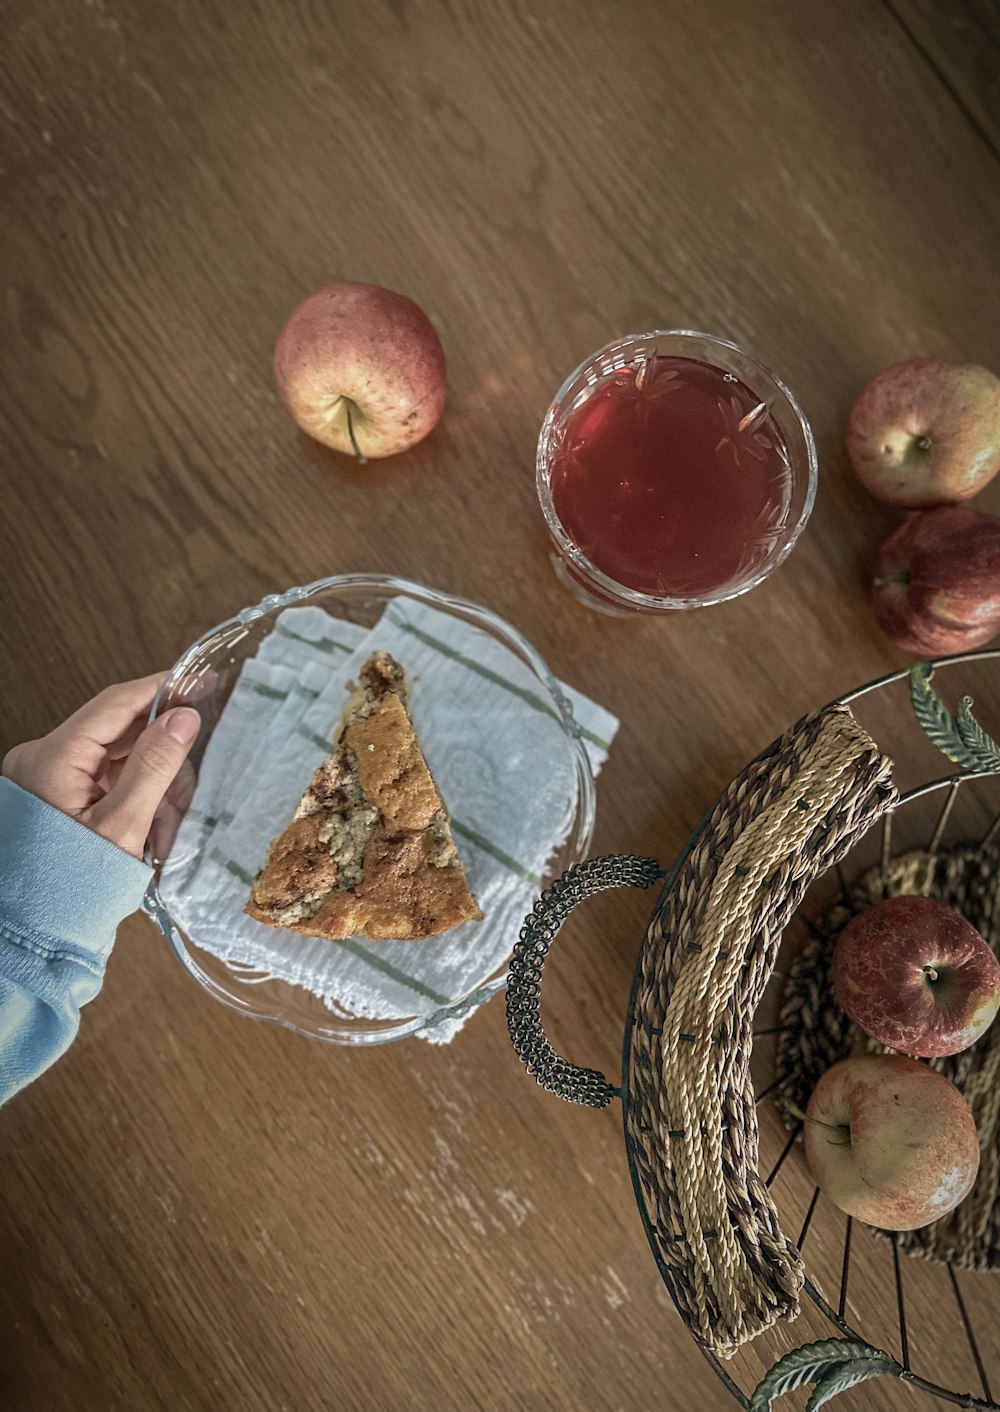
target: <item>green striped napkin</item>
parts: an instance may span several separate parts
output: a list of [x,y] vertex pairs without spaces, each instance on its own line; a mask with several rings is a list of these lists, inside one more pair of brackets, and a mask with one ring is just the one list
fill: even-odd
[[[545,884],[549,861],[572,827],[577,797],[577,756],[550,695],[529,668],[497,639],[461,619],[401,595],[368,633],[310,606],[286,610],[262,648],[254,682],[261,684],[260,668],[278,669],[279,643],[302,651],[297,679],[289,690],[247,691],[231,724],[227,705],[209,745],[220,763],[244,751],[250,763],[230,779],[224,768],[199,786],[177,843],[196,838],[197,865],[175,873],[172,856],[161,878],[161,893],[173,915],[194,941],[235,966],[246,966],[314,992],[337,1014],[380,1019],[423,1018],[426,1039],[449,1040],[463,1021],[448,1014],[504,964],[532,901]],[[257,923],[241,914],[252,878],[264,861],[268,844],[287,822],[315,766],[326,754],[347,697],[347,684],[374,649],[389,651],[404,666],[412,682],[411,710],[425,753],[452,816],[455,839],[486,917],[424,942],[325,941]],[[604,762],[618,723],[606,710],[564,686],[595,775]]]

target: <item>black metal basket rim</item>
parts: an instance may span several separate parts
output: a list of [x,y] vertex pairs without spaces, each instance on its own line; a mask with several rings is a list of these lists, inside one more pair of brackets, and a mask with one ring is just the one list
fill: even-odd
[[[904,679],[909,675],[913,667],[905,667],[872,680],[862,686],[830,703],[830,707],[840,704],[849,705],[871,691]],[[946,667],[971,662],[995,659],[1000,657],[1000,647],[980,649],[943,656],[927,660],[932,668]]]

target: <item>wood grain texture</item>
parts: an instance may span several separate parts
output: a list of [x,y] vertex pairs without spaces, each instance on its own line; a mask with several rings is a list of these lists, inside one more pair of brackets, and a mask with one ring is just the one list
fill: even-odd
[[[268,592],[349,569],[395,572],[487,603],[527,633],[557,673],[619,714],[623,726],[600,782],[596,849],[674,856],[710,800],[752,755],[803,712],[905,660],[875,632],[863,589],[867,563],[894,520],[852,483],[841,446],[844,417],[862,382],[882,365],[924,352],[1000,365],[996,5],[708,0],[551,0],[358,0],[269,3],[9,0],[0,50],[3,287],[0,380],[5,536],[1,745],[44,732],[103,684],[166,664],[207,627]],[[67,1059],[2,1112],[1,1403],[12,1409],[602,1409],[731,1405],[667,1303],[636,1215],[616,1113],[569,1109],[536,1090],[516,1066],[496,1003],[443,1050],[412,1042],[368,1054],[333,1050],[231,1015],[195,988],[145,920],[124,924],[105,985]],[[607,622],[578,607],[553,580],[533,487],[533,446],[546,405],[567,371],[614,334],[655,326],[715,329],[744,343],[794,388],[813,423],[821,455],[821,488],[810,527],[791,559],[769,583],[727,606],[659,621]],[[314,286],[343,276],[403,289],[433,317],[449,358],[449,407],[439,430],[402,460],[362,470],[298,437],[275,399],[268,359],[283,317]],[[628,985],[649,899],[625,894],[595,901],[560,940],[544,1013],[557,1048],[615,1073]],[[895,1349],[885,1250],[859,1249],[851,1314]],[[926,1268],[906,1262],[913,1318],[932,1344],[941,1291]],[[997,1367],[997,1287],[980,1279],[966,1293]],[[919,1406],[914,1392],[877,1383],[844,1396],[844,1408]],[[966,1349],[946,1339],[940,1374],[978,1391]],[[835,1261],[842,1231],[828,1210],[808,1237],[819,1257]],[[799,1220],[811,1190],[803,1168],[782,1172]],[[737,1369],[746,1387],[764,1366],[752,1349]],[[787,1343],[825,1332],[809,1311]],[[1000,511],[997,485],[976,503]]]
[[956,105],[965,115],[988,149],[1000,160],[1000,67],[996,59],[996,38],[1000,30],[1000,2],[996,0],[965,0],[945,6],[936,6],[929,0],[886,0],[887,6],[924,61],[929,75],[933,75],[950,93]]

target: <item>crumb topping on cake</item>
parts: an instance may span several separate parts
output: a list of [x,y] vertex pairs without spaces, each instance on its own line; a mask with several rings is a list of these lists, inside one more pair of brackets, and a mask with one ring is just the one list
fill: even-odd
[[408,688],[402,668],[388,653],[376,652],[365,663],[345,714],[336,747],[315,772],[286,830],[272,843],[265,866],[254,882],[246,912],[259,920],[334,939],[361,933],[375,939],[407,939],[431,936],[482,913],[468,887],[445,808],[418,741],[406,705]]

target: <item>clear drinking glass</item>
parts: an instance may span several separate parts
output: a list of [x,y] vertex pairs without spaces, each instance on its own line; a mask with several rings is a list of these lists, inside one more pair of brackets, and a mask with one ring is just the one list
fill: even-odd
[[790,553],[812,511],[817,483],[817,458],[811,430],[792,394],[774,374],[729,340],[690,330],[668,330],[628,336],[609,344],[587,360],[563,383],[544,419],[537,449],[536,478],[539,499],[553,542],[552,563],[560,580],[581,602],[606,613],[658,613],[710,605],[744,593],[770,575]]

